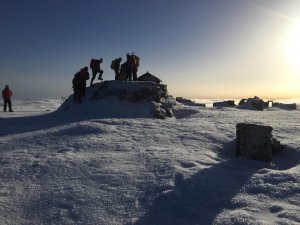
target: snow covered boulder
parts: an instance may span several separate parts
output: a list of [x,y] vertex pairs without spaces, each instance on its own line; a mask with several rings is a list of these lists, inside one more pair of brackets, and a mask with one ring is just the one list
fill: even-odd
[[287,110],[296,110],[297,108],[296,103],[294,103],[288,104],[275,102],[271,105],[274,107],[276,107]]
[[73,95],[70,96],[58,110],[70,114],[76,114],[94,116],[94,118],[148,118],[164,118],[173,116],[172,109],[174,100],[168,93],[167,86],[163,84],[159,84],[147,81],[125,81],[114,80],[110,81],[105,81],[86,88],[86,96],[81,103],[73,102]]
[[244,109],[256,110],[263,111],[265,107],[266,108],[267,108],[269,103],[268,102],[264,102],[263,100],[256,96],[254,98],[242,99],[239,103],[239,108]]
[[246,155],[249,159],[262,160],[266,161],[272,159],[272,133],[273,128],[270,126],[266,126],[253,124],[241,123],[236,124],[236,156],[242,155]]

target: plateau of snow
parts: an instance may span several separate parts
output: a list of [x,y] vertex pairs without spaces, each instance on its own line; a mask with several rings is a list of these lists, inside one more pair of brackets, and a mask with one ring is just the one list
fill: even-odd
[[[140,112],[149,106],[144,102],[131,104],[125,102],[107,101],[92,103],[84,99],[82,104],[74,103],[72,113],[58,109],[61,100],[13,101],[14,113],[0,112],[0,225],[80,225],[120,225],[142,225],[146,224],[157,225],[248,224],[300,224],[300,109],[291,111],[275,108],[270,108],[264,111],[245,110],[236,108],[211,108],[188,106],[176,103],[173,110],[175,117],[164,120],[154,119]],[[284,151],[274,156],[273,160],[268,162],[253,161],[243,157],[235,157],[235,125],[240,122],[248,122],[273,126],[273,136],[286,146]],[[119,112],[110,117],[105,108],[110,107],[111,112]]]

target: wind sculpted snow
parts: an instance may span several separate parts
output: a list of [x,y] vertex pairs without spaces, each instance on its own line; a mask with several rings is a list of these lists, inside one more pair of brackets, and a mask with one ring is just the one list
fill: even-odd
[[[111,225],[127,224],[176,225],[219,224],[300,224],[300,142],[299,133],[300,110],[291,111],[272,109],[263,112],[244,110],[233,108],[209,108],[186,106],[177,103],[174,109],[175,118],[161,120],[139,116],[138,109],[146,107],[141,103],[131,108],[130,117],[105,116],[99,115],[100,109],[91,104],[77,113],[69,114],[65,118],[63,113],[54,110],[52,101],[45,101],[43,109],[50,108],[50,113],[39,110],[35,113],[17,112],[11,114],[0,112],[0,217],[1,225],[38,225],[105,224]],[[285,150],[268,162],[251,161],[243,157],[234,158],[235,142],[235,125],[240,122],[251,122],[274,126],[273,135],[286,146]],[[27,102],[27,107],[31,104],[32,109],[37,109],[35,102]],[[121,106],[116,104],[113,110],[122,110]]]

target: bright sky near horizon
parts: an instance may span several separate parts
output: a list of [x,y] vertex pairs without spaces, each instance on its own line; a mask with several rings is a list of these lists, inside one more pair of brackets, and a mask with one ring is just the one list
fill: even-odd
[[141,59],[138,76],[148,71],[162,79],[167,86],[171,95],[191,98],[234,98],[258,96],[264,98],[300,97],[300,0],[154,0],[30,0],[0,0],[0,23],[1,27],[0,44],[0,89],[9,83],[16,99],[33,98],[55,98],[72,94],[71,83],[74,74],[83,66],[88,66],[91,58],[103,58],[104,79],[108,80],[115,79],[109,63],[115,58],[121,57],[125,60],[126,53],[135,52]]

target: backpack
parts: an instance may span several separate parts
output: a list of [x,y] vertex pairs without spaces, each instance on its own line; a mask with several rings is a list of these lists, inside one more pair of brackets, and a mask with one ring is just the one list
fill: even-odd
[[10,98],[12,95],[12,93],[10,89],[6,89],[6,87],[2,92],[2,97],[5,98]]
[[75,74],[73,80],[72,81],[73,87],[76,87],[80,85],[80,72],[79,72]]
[[99,61],[100,60],[95,59],[91,59],[90,64],[90,68],[94,69],[98,68],[100,64]]
[[136,60],[136,67],[139,67],[140,65],[140,58],[137,56],[135,56]]
[[116,66],[116,59],[111,62],[111,67],[110,65],[111,69],[113,69],[114,70]]
[[138,56],[134,55],[132,55],[131,58],[131,65],[136,68],[139,67],[139,62],[140,58]]

